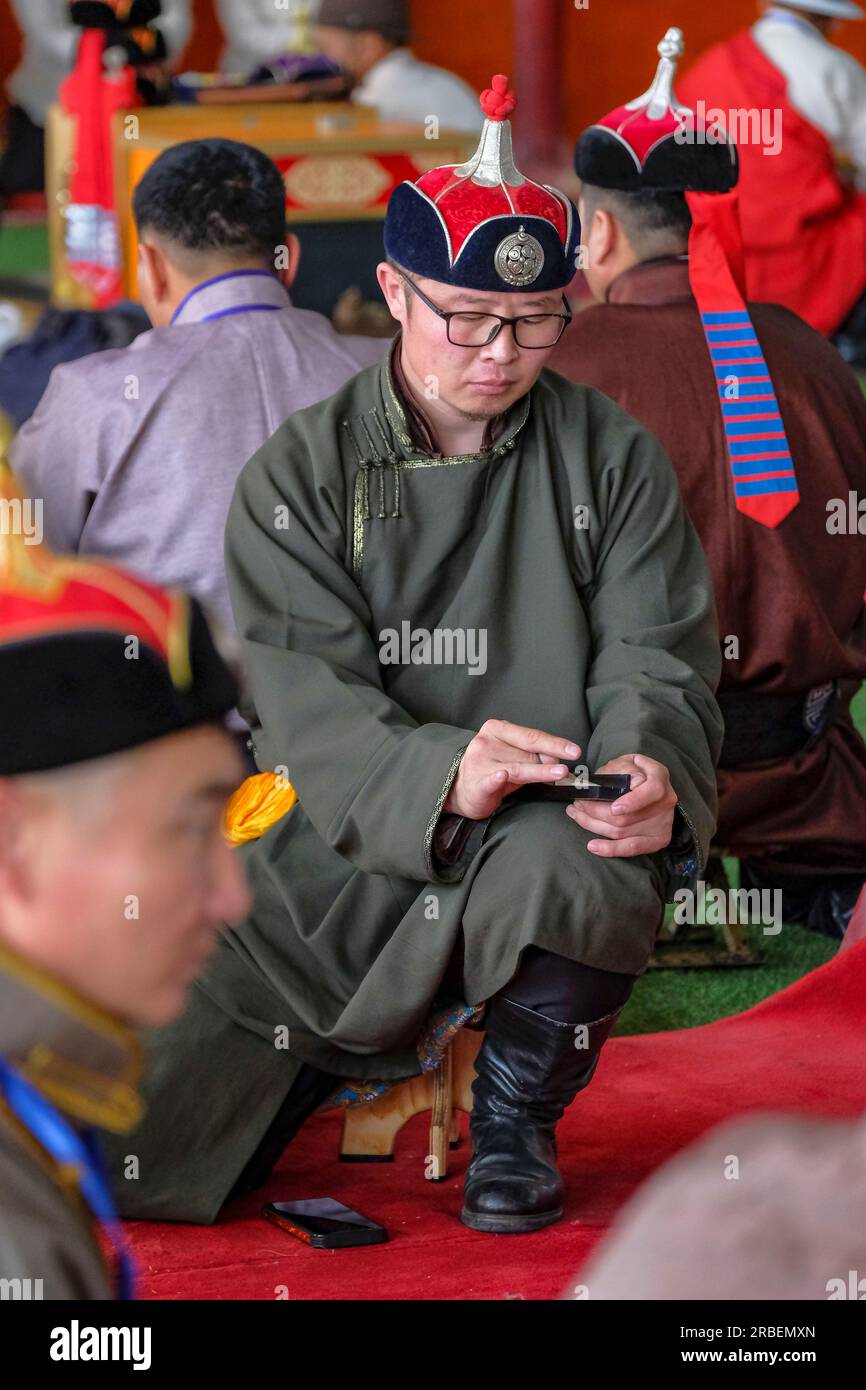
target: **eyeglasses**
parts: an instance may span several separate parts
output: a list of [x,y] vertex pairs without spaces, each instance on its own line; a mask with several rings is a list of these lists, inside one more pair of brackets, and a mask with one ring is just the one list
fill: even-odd
[[511,325],[517,346],[527,349],[542,349],[554,346],[560,339],[573,317],[566,296],[561,296],[565,313],[506,317],[494,314],[471,312],[449,312],[436,305],[403,271],[398,269],[400,276],[418,297],[435,313],[445,321],[448,340],[452,345],[478,348],[491,344],[506,325]]

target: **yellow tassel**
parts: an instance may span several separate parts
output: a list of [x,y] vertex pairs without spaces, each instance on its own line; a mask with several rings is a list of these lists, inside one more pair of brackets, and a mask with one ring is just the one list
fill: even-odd
[[261,837],[268,829],[292,809],[298,798],[294,789],[284,776],[271,772],[265,772],[247,778],[229,800],[225,808],[222,827],[225,838],[231,845],[240,845]]

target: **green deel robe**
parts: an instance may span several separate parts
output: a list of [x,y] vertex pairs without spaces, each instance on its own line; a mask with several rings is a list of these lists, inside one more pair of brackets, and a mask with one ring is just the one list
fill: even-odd
[[[259,767],[287,769],[300,803],[243,853],[255,900],[249,920],[227,932],[184,1020],[157,1038],[149,1120],[126,1149],[142,1155],[142,1180],[118,1196],[128,1215],[212,1218],[273,1117],[302,1059],[342,1076],[389,1078],[419,1071],[414,1043],[430,1011],[463,928],[465,1001],[484,1001],[508,983],[529,943],[606,970],[639,974],[651,954],[665,899],[704,863],[716,813],[714,769],[723,727],[713,695],[721,664],[711,584],[701,547],[682,507],[673,470],[658,441],[604,396],[547,371],[506,416],[491,451],[458,457],[427,457],[414,445],[387,360],[359,374],[329,400],[291,416],[243,470],[228,519],[226,550],[229,583],[255,706],[253,733]],[[576,740],[590,770],[619,755],[640,751],[668,766],[689,845],[683,853],[599,860],[562,804],[506,801],[490,820],[477,823],[458,863],[440,871],[432,858],[432,834],[467,744],[491,716]],[[382,664],[379,648],[407,622],[416,630],[476,630],[473,662]]]

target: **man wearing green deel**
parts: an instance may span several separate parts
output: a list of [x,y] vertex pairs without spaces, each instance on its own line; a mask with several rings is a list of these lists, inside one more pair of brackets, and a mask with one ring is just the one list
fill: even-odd
[[[433,1012],[448,1006],[484,1006],[462,1220],[479,1231],[531,1232],[562,1217],[566,1189],[556,1166],[555,1125],[593,1076],[603,1044],[652,952],[666,899],[698,878],[715,824],[715,774],[723,726],[714,697],[721,661],[710,576],[667,458],[657,440],[605,397],[543,368],[571,316],[563,292],[575,273],[579,233],[570,199],[519,174],[512,158],[508,80],[498,76],[481,100],[487,118],[477,153],[466,165],[435,169],[395,190],[388,210],[380,287],[401,329],[385,362],[361,372],[328,400],[291,416],[241,473],[225,538],[229,584],[249,677],[253,739],[259,768],[289,778],[299,801],[242,850],[255,903],[246,922],[227,931],[184,1019],[155,1039],[149,1115],[135,1140],[142,1176],[117,1194],[127,1216],[213,1221],[226,1199],[260,1185],[308,1114],[346,1078],[400,1079],[421,1070],[416,1044]],[[556,802],[539,795],[571,769],[629,775],[632,789],[614,802]]]

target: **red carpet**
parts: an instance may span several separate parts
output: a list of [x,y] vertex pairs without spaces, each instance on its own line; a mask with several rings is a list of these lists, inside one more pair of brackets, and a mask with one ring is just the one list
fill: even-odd
[[[755,1109],[795,1110],[826,1116],[855,1116],[866,1109],[866,940],[746,1013],[692,1030],[614,1039],[607,1045],[593,1085],[578,1098],[558,1129],[561,1162],[571,1190],[565,1220],[546,1231],[523,1237],[494,1237],[471,1232],[460,1224],[461,1181],[468,1155],[467,1142],[452,1154],[452,1173],[443,1184],[426,1182],[423,1173],[428,1117],[418,1116],[402,1131],[394,1164],[348,1165],[336,1161],[341,1116],[334,1111],[314,1116],[285,1155],[282,1166],[262,1193],[241,1203],[215,1228],[131,1223],[129,1228],[140,1271],[139,1296],[156,1299],[273,1299],[281,1295],[296,1300],[552,1299],[571,1281],[625,1199],[663,1161],[720,1120]],[[310,1250],[258,1217],[263,1200],[288,1200],[331,1195],[386,1225],[392,1240],[378,1247],[332,1251]]]

